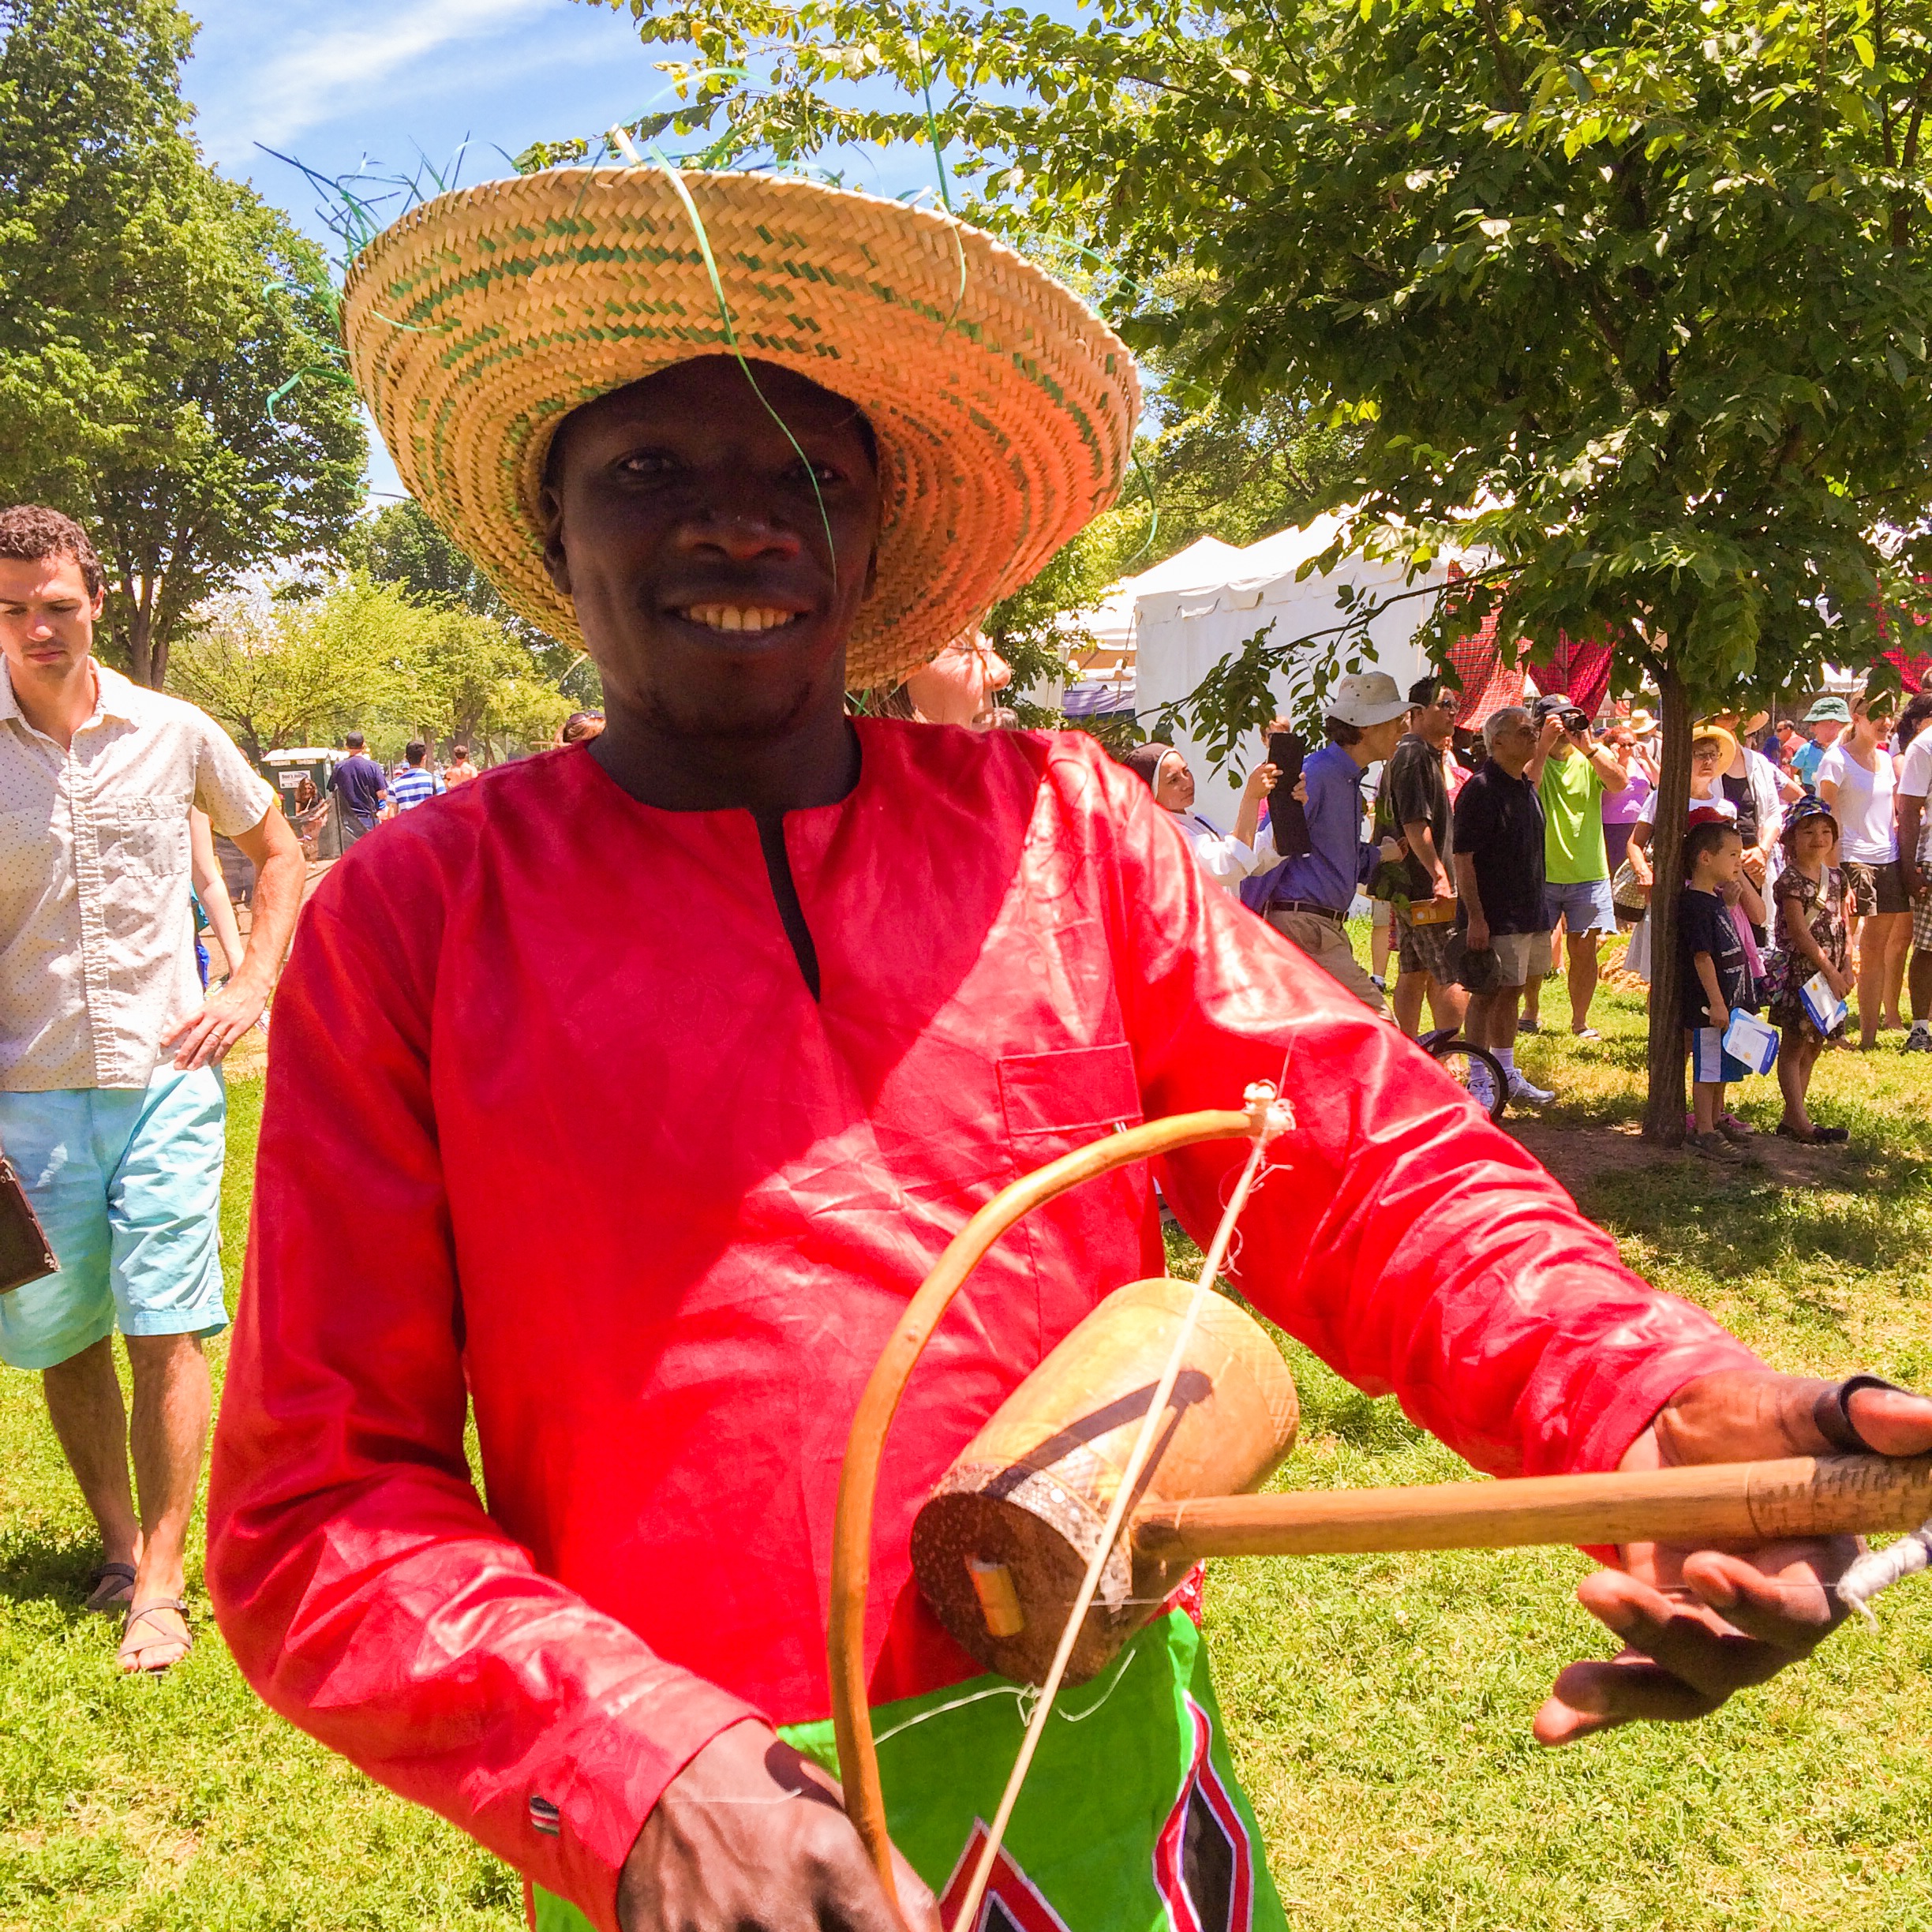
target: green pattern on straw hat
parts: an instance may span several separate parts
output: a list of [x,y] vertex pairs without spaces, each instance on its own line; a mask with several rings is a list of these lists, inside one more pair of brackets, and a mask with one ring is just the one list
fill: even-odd
[[672,178],[650,167],[556,170],[447,194],[414,210],[373,239],[351,267],[343,309],[351,369],[405,484],[446,533],[474,556],[515,608],[555,636],[578,641],[575,612],[544,572],[538,495],[549,441],[565,414],[595,397],[694,357],[734,353],[803,373],[864,410],[879,440],[884,507],[878,577],[848,646],[848,682],[890,683],[978,621],[993,603],[1020,587],[1119,492],[1139,410],[1138,379],[1126,347],[1069,291],[989,236],[945,215],[792,178],[691,171],[682,177],[717,265],[729,314],[721,312],[700,239]]

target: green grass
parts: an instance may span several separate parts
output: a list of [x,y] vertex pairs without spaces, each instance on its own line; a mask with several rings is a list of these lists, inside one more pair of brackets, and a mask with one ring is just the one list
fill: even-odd
[[[1932,1729],[1924,1687],[1932,1661],[1932,1583],[1904,1586],[1883,1601],[1878,1632],[1844,1631],[1816,1659],[1694,1728],[1630,1730],[1553,1755],[1529,1743],[1528,1722],[1555,1673],[1574,1657],[1607,1654],[1610,1640],[1573,1602],[1582,1558],[1554,1552],[1218,1564],[1208,1583],[1208,1628],[1223,1704],[1293,1923],[1308,1932],[1643,1928],[1932,1928]],[[77,1612],[77,1584],[92,1559],[84,1518],[27,1376],[0,1376],[0,1928],[38,1932],[365,1928],[370,1932],[508,1932],[522,1921],[518,1885],[502,1866],[442,1824],[380,1792],[256,1704],[204,1615],[194,1657],[159,1683],[118,1679],[110,1624]],[[1820,1116],[1850,1125],[1854,1142],[1810,1187],[1784,1190],[1750,1169],[1717,1171],[1681,1156],[1582,1185],[1579,1199],[1648,1277],[1710,1308],[1780,1366],[1824,1372],[1861,1368],[1932,1383],[1932,1200],[1923,1163],[1932,1127],[1932,1059],[1906,1058],[1829,1054],[1817,1079]],[[1286,1342],[1304,1398],[1303,1440],[1281,1479],[1288,1486],[1417,1483],[1466,1473],[1453,1455]],[[1635,1118],[1642,1055],[1640,1006],[1605,995],[1601,1044],[1544,1036],[1522,1047],[1525,1070],[1566,1097],[1549,1117],[1612,1124]],[[234,1084],[225,1234],[231,1290],[242,1251],[260,1084]],[[1740,1110],[1769,1127],[1777,1105],[1768,1080],[1745,1088]]]

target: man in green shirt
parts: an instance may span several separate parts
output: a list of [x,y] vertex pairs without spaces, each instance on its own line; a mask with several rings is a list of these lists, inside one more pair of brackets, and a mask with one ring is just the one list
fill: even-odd
[[[1598,935],[1617,930],[1601,816],[1603,797],[1623,790],[1628,781],[1627,771],[1611,748],[1590,739],[1588,716],[1566,696],[1552,694],[1537,699],[1532,714],[1540,729],[1556,720],[1559,729],[1542,733],[1549,748],[1537,788],[1545,818],[1545,921],[1553,930],[1560,921],[1567,930],[1567,978],[1573,1035],[1586,1039],[1601,1037],[1588,1020],[1598,978]],[[1537,1030],[1541,982],[1533,980],[1526,988],[1522,1030]]]

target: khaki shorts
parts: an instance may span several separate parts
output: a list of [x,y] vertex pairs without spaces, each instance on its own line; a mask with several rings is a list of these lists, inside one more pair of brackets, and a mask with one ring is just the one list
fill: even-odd
[[1501,988],[1518,988],[1548,975],[1552,963],[1552,934],[1548,930],[1533,934],[1492,934],[1491,944],[1502,968]]
[[1387,1013],[1386,1001],[1354,955],[1343,927],[1312,913],[1271,908],[1265,915],[1268,923],[1303,951],[1329,975],[1379,1015]]

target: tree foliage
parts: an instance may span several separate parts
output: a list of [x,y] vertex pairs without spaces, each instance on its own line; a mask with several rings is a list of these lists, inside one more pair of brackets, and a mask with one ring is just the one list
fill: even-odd
[[394,584],[419,602],[449,602],[494,622],[526,648],[540,674],[578,706],[598,709],[601,703],[601,684],[594,663],[582,652],[549,636],[513,612],[482,571],[413,500],[403,500],[357,523],[342,547],[344,557],[376,582]]
[[178,76],[194,30],[172,0],[0,0],[0,403],[9,430],[0,443],[0,496],[52,502],[88,525],[110,579],[107,637],[140,682],[162,684],[171,648],[197,605],[258,566],[335,546],[361,501],[364,432],[336,363],[335,300],[323,258],[277,212],[205,166],[190,136]]
[[174,688],[226,725],[251,756],[302,743],[335,743],[349,728],[363,728],[378,754],[388,756],[417,735],[432,743],[466,742],[485,760],[548,744],[573,704],[542,676],[522,642],[494,620],[447,601],[422,602],[358,571],[339,578],[320,595],[289,601],[237,597],[223,599],[176,650]]
[[[1617,637],[1620,682],[1657,681],[1667,722],[1659,875],[1676,876],[1692,710],[1724,693],[1810,681],[1825,661],[1868,662],[1881,602],[1908,602],[1932,560],[1924,513],[1932,425],[1926,107],[1932,99],[1932,9],[1925,0],[1245,0],[1206,16],[1167,0],[1095,0],[1076,20],[987,0],[739,0],[648,7],[635,0],[644,39],[697,52],[672,64],[686,98],[650,135],[705,133],[716,152],[797,162],[844,141],[942,140],[983,220],[1088,248],[1109,264],[1100,298],[1130,342],[1173,358],[1178,388],[1236,411],[1281,395],[1321,398],[1360,440],[1329,498],[1362,505],[1357,537],[1424,563],[1452,540],[1494,556],[1466,613],[1496,605],[1505,638]],[[1652,1130],[1682,1132],[1672,893],[1658,893]],[[1198,293],[1163,298],[1177,264],[1196,271]]]

